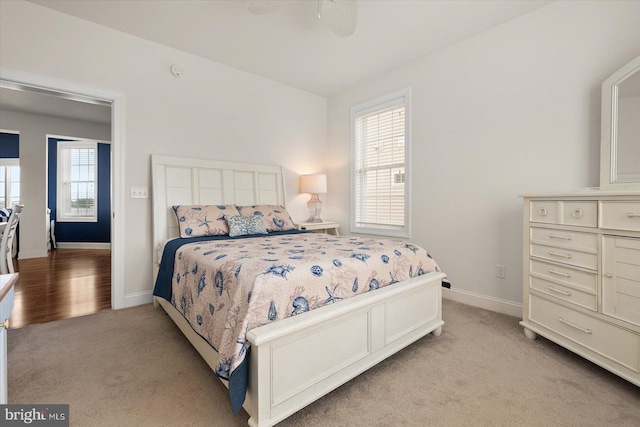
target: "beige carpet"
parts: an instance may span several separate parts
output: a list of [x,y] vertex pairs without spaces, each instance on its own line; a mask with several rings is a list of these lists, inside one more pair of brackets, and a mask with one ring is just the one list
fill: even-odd
[[[530,341],[524,337],[518,319],[445,300],[443,314],[446,323],[441,337],[426,337],[282,422],[279,426],[447,426],[470,425],[515,426],[640,426],[640,389],[545,339]],[[69,403],[71,426],[246,426],[248,416],[244,411],[234,418],[224,387],[162,310],[147,305],[118,311],[106,311],[93,315],[8,331],[9,402],[28,404]]]

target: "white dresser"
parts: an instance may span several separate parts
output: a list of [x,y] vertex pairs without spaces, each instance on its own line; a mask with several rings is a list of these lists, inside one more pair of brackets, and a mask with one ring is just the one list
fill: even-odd
[[0,405],[7,404],[8,397],[7,384],[7,334],[8,320],[14,305],[14,286],[18,277],[18,273],[6,274],[0,275]]
[[521,323],[528,338],[534,339],[539,334],[563,346],[639,386],[640,382],[640,192],[616,191],[585,191],[569,194],[537,194],[524,196],[524,256],[523,319]]

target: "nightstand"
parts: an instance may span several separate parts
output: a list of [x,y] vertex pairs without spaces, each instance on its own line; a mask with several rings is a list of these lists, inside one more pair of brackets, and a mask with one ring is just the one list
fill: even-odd
[[328,222],[324,222],[316,223],[302,222],[297,224],[299,230],[318,232],[339,236],[339,224],[334,222]]

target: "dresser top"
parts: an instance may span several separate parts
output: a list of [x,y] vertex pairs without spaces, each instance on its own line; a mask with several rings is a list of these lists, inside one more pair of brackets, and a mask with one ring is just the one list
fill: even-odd
[[529,193],[526,193],[519,196],[523,198],[575,198],[577,199],[607,197],[631,197],[631,198],[640,196],[640,189],[629,189],[607,190],[601,190],[598,188],[586,188],[574,191],[562,192]]
[[18,274],[14,273],[15,274],[4,274],[0,275],[0,302],[13,286],[17,280]]

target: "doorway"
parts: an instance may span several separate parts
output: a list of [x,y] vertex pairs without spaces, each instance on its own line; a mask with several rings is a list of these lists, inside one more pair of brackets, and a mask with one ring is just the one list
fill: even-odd
[[[111,169],[112,173],[111,218],[111,251],[110,255],[111,307],[116,309],[125,307],[124,271],[124,198],[124,96],[119,93],[82,85],[71,82],[21,72],[0,67],[0,88],[21,91],[28,94],[38,93],[89,105],[109,105],[111,110]],[[43,247],[42,257],[47,256],[46,247]]]

